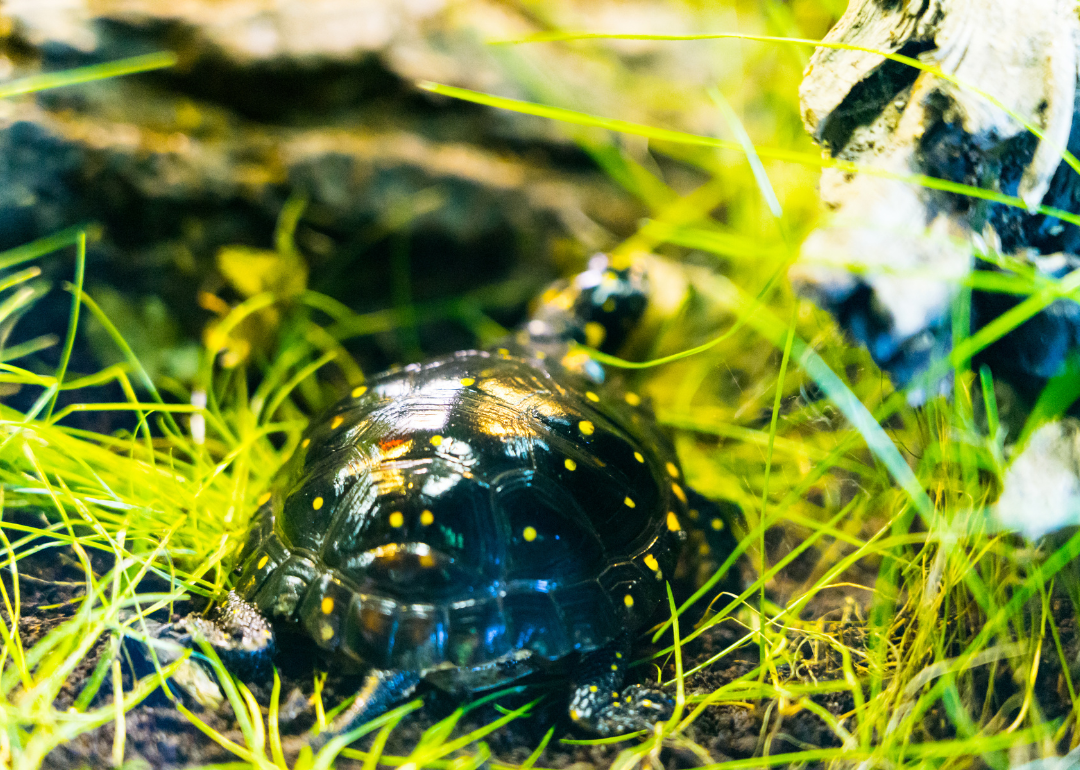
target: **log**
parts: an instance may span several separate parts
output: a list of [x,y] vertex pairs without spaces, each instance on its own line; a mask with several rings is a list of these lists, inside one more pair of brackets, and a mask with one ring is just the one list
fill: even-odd
[[[1080,244],[1076,228],[1037,212],[1039,204],[1068,208],[1079,198],[1076,173],[1062,162],[1062,149],[1080,145],[1076,114],[1079,26],[1074,4],[1060,0],[1019,3],[1009,0],[931,0],[920,3],[854,0],[824,42],[848,47],[816,49],[799,90],[804,124],[828,157],[869,169],[856,174],[845,168],[826,168],[821,177],[821,197],[828,214],[805,241],[791,275],[795,289],[829,311],[900,385],[910,384],[909,400],[919,404],[929,392],[948,388],[947,379],[929,383],[919,376],[951,350],[951,309],[962,279],[973,269],[990,269],[999,252],[1027,261],[1044,274],[1058,275],[1072,263],[1072,246]],[[1074,310],[1056,304],[983,353],[1023,393],[1032,394],[1064,365],[1065,356],[1079,341]],[[910,180],[919,174],[1017,197],[1022,207],[937,190]],[[974,329],[984,325],[1015,303],[976,292],[971,301]],[[930,69],[921,69],[885,57],[889,53],[914,58]],[[1039,131],[1036,136],[1018,117]]]

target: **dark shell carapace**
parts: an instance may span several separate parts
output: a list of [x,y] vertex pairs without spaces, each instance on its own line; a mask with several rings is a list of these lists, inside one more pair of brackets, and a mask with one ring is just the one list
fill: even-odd
[[241,561],[243,571],[236,589],[269,616],[298,622],[320,647],[378,667],[423,671],[450,666],[483,666],[522,653],[552,660],[576,651],[595,650],[625,631],[642,627],[665,596],[663,576],[673,572],[686,502],[673,452],[636,395],[603,387],[543,359],[504,350],[460,352],[453,357],[382,374],[357,389],[311,426],[285,473],[282,488],[259,513]]

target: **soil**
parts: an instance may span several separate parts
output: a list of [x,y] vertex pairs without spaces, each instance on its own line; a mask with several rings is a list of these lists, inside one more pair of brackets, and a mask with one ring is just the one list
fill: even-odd
[[[840,745],[836,735],[818,716],[797,705],[767,699],[708,707],[691,728],[693,744],[666,745],[658,759],[669,770],[738,759]],[[563,739],[582,739],[567,721],[564,681],[526,681],[527,687],[469,711],[454,732],[460,736],[500,718],[500,709],[513,709],[540,698],[529,717],[515,720],[484,738],[494,760],[514,765],[524,762],[552,726],[555,735],[534,765],[549,768],[607,767],[632,741],[603,745],[564,744]],[[125,760],[156,768],[188,767],[239,760],[190,723],[159,690],[127,714]],[[19,559],[19,576],[22,607],[19,629],[25,649],[73,615],[84,592],[83,568],[70,549],[53,547]],[[310,655],[310,644],[298,636],[280,635],[276,662],[282,681],[280,724],[286,758],[291,766],[306,743],[315,717],[311,697],[316,676],[326,663]],[[823,652],[813,639],[791,632],[796,664],[770,672],[769,681],[808,683],[843,679],[839,656]],[[390,735],[385,754],[407,756],[426,730],[462,704],[449,694],[427,690],[422,708],[405,719]],[[111,767],[114,728],[111,722],[53,751],[45,760],[45,768]],[[817,601],[807,614],[822,620],[822,628],[856,650],[865,645],[861,609],[852,599],[859,594],[844,594]],[[708,693],[752,671],[758,663],[757,646],[751,644],[720,658],[709,667],[686,678],[687,695]],[[1044,720],[1064,718],[1072,709],[1060,658],[1052,652],[1041,656],[1034,691]],[[1017,676],[1006,665],[977,667],[971,680],[976,702],[986,702],[996,709],[1020,691]],[[683,664],[688,670],[718,654],[746,633],[744,627],[729,621],[713,627],[683,647]],[[70,707],[110,645],[102,638],[70,677],[54,703],[59,710]],[[1080,637],[1069,599],[1063,594],[1051,604],[1067,660],[1080,658]],[[206,724],[242,745],[244,741],[229,706],[207,711],[189,701],[188,705]],[[329,673],[323,688],[323,701],[328,709],[358,690],[362,677]],[[932,709],[922,722],[926,738],[939,740],[956,737],[948,715]],[[849,691],[816,695],[812,700],[838,718],[856,705]],[[268,675],[246,682],[266,714],[272,683]],[[113,687],[108,676],[91,705],[98,708],[111,702]],[[107,557],[90,554],[94,572],[104,573],[111,567]],[[634,668],[638,681],[656,677],[652,664]],[[644,640],[635,651],[643,662],[653,650]],[[123,663],[123,689],[132,687],[131,670]],[[177,615],[198,609],[195,603],[176,604]],[[40,526],[44,521],[21,512],[22,523]],[[674,660],[665,660],[663,678],[674,676]],[[360,763],[340,757],[337,767],[360,767]],[[779,595],[790,580],[782,578],[774,588]],[[359,749],[371,744],[373,734],[358,743]],[[11,588],[10,572],[3,574],[5,587]],[[162,590],[165,586],[147,586],[146,590]],[[744,563],[742,580],[751,570]]]
[[[673,746],[661,751],[660,760],[666,768],[694,767],[709,762],[760,755],[767,743],[769,754],[838,745],[835,736],[819,718],[804,709],[780,716],[773,702],[709,707],[694,725],[693,739],[708,755]],[[535,764],[539,767],[606,767],[633,741],[597,746],[566,744],[559,739],[589,738],[574,732],[566,717],[565,682],[546,681],[531,682],[525,691],[497,699],[500,708],[515,708],[542,696],[530,717],[514,721],[484,738],[495,760],[520,765],[534,749],[553,725],[554,737]],[[238,761],[235,757],[193,726],[159,690],[127,714],[125,759],[159,769]],[[19,578],[22,607],[19,628],[24,646],[29,646],[74,615],[85,588],[83,568],[69,548],[49,548],[19,560]],[[281,731],[287,759],[291,766],[306,740],[305,735],[316,718],[310,700],[319,663],[303,640],[280,634],[276,660],[282,683]],[[111,722],[53,751],[44,762],[46,768],[111,767],[114,728]],[[425,705],[393,730],[385,750],[390,755],[408,755],[426,729],[462,704],[446,694],[431,689],[424,694]],[[687,679],[687,694],[706,693],[745,674],[757,665],[757,647],[745,647]],[[746,632],[741,626],[729,623],[718,625],[683,647],[684,664],[688,669],[720,652]],[[110,645],[103,637],[69,678],[54,704],[61,710],[70,707]],[[228,704],[213,712],[188,703],[203,721],[241,745],[244,741]],[[358,689],[361,677],[329,674],[322,691],[328,709]],[[487,704],[468,712],[457,728],[457,735],[484,726],[501,715],[494,705]],[[829,661],[810,661],[797,672],[782,672],[782,676],[804,680],[836,676]],[[850,694],[828,695],[818,702],[837,716],[854,707]],[[268,676],[247,682],[264,711],[269,703],[272,682]],[[91,706],[110,704],[114,687],[107,676]],[[655,667],[646,664],[633,669],[639,682],[655,675]],[[111,567],[106,557],[90,555],[95,572],[104,573]],[[124,690],[132,686],[131,670],[123,663]],[[197,609],[190,603],[176,605],[177,614]],[[673,659],[664,665],[664,678],[674,675]],[[636,651],[643,660],[651,650],[645,642]],[[26,524],[42,525],[33,515],[22,514]],[[349,759],[340,759],[338,767],[355,766]],[[10,591],[10,572],[2,576]]]

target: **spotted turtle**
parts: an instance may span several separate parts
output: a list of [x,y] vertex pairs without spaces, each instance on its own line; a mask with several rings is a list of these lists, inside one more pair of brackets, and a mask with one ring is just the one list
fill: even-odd
[[249,652],[268,651],[272,635],[251,625],[261,616],[299,629],[326,653],[370,667],[370,674],[354,704],[333,726],[336,732],[374,716],[404,698],[423,680],[446,690],[473,692],[552,668],[569,669],[572,686],[568,715],[579,725],[601,735],[648,727],[671,708],[666,695],[637,686],[622,688],[630,641],[666,602],[665,578],[674,574],[690,506],[677,458],[641,397],[604,380],[603,370],[568,344],[575,340],[617,349],[646,307],[645,279],[633,269],[613,270],[601,256],[569,285],[549,293],[539,310],[520,332],[495,349],[462,351],[445,358],[392,370],[367,380],[310,426],[274,491],[259,509],[239,559],[235,592],[217,618],[218,640],[244,637]]

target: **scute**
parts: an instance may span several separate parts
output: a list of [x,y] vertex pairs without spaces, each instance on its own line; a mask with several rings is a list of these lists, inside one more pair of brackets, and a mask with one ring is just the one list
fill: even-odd
[[564,626],[551,595],[541,592],[528,592],[518,594],[504,604],[507,623],[507,636],[513,649],[528,650],[544,658],[553,659],[564,656],[574,649],[565,632]]
[[570,643],[575,650],[591,650],[599,648],[616,636],[621,627],[611,601],[594,580],[587,583],[557,587],[553,594],[553,600],[562,620],[563,627],[569,633]]
[[578,507],[573,497],[547,478],[532,471],[515,471],[501,475],[491,491],[494,508],[505,529],[503,536],[507,558],[506,576],[508,581],[571,582],[589,577],[595,570],[595,565],[603,561],[605,554],[598,535],[589,524],[589,520]]
[[320,571],[313,561],[294,555],[288,558],[285,563],[277,568],[262,585],[254,597],[254,601],[259,610],[266,615],[292,619],[309,587]]
[[348,461],[344,462],[339,458],[332,457],[311,468],[285,498],[281,521],[282,530],[286,540],[293,548],[315,552],[319,551],[328,532],[335,513],[353,482]]
[[453,603],[449,609],[448,661],[462,667],[482,665],[496,660],[508,654],[512,649],[501,599],[494,598],[470,599]]
[[[486,489],[473,479],[466,478],[461,469],[429,457],[424,460],[388,463],[375,466],[359,476],[337,510],[319,554],[324,565],[335,570],[360,590],[384,593],[403,602],[431,601],[450,598],[463,590],[489,584],[498,568],[494,562],[497,546],[488,508]],[[422,567],[421,574],[407,565]]]

